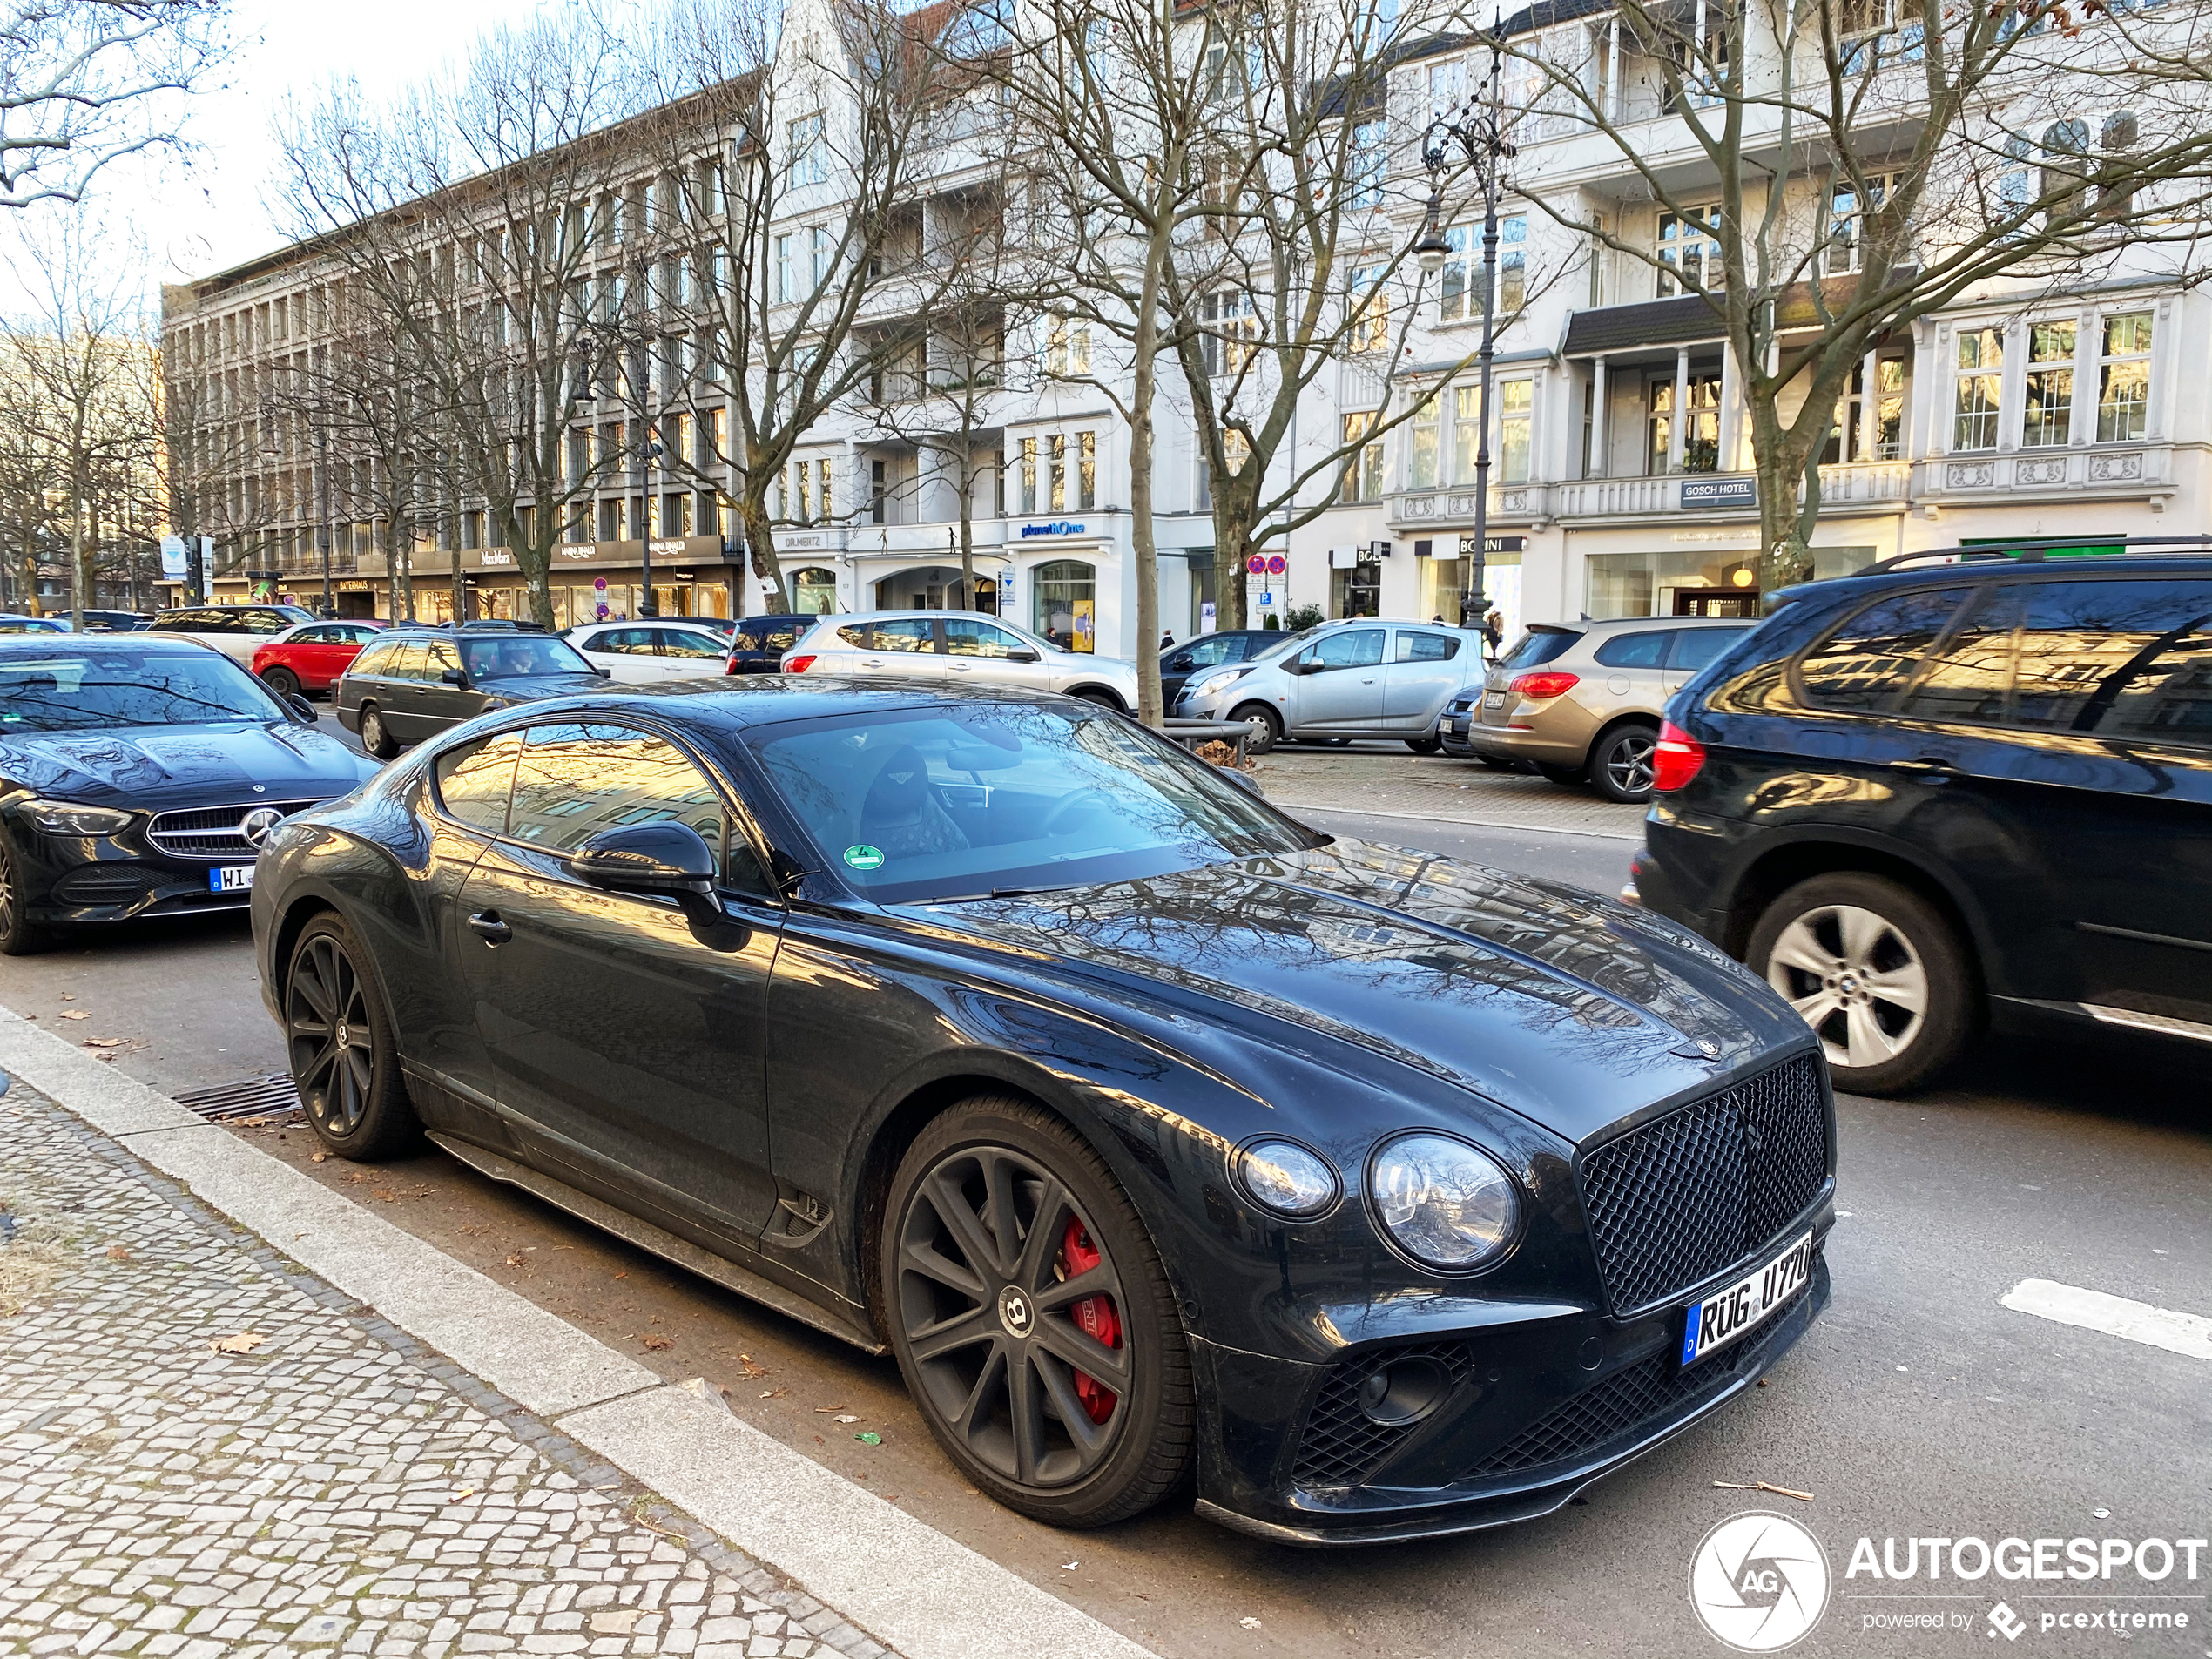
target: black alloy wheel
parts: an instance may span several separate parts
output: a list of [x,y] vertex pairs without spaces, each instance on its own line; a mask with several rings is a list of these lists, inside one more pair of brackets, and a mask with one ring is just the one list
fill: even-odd
[[905,1378],[941,1446],[970,1479],[1006,1506],[1050,1525],[1108,1525],[1148,1508],[1180,1482],[1190,1459],[1196,1416],[1189,1361],[1173,1298],[1150,1237],[1103,1163],[1064,1123],[1023,1101],[987,1097],[965,1103],[931,1123],[907,1152],[893,1182],[881,1251],[887,1321]]
[[47,948],[53,941],[50,931],[33,924],[26,917],[26,899],[18,877],[15,852],[0,838],[0,954],[13,955],[32,954]]
[[1606,735],[1593,751],[1588,770],[1589,781],[1599,794],[1617,803],[1634,804],[1649,800],[1654,780],[1653,758],[1658,737],[1656,729],[1639,724],[1623,726]]
[[1439,753],[1442,747],[1441,739],[1433,735],[1422,738],[1410,738],[1404,739],[1406,747],[1418,756],[1431,756]]
[[310,921],[293,948],[284,987],[284,1026],[292,1076],[313,1130],[329,1150],[356,1160],[368,1161],[388,1156],[412,1142],[416,1123],[399,1077],[396,1052],[379,990],[367,971],[361,949],[342,921],[328,913]]
[[280,665],[273,665],[262,672],[260,677],[268,688],[281,698],[301,694],[301,684],[296,673],[289,668]]
[[1255,703],[1239,706],[1229,716],[1230,719],[1245,724],[1251,728],[1247,740],[1247,754],[1262,755],[1271,752],[1283,738],[1283,726],[1279,716],[1265,705]]
[[359,732],[364,748],[373,758],[388,759],[399,753],[400,745],[390,735],[380,710],[373,704],[365,704],[361,706]]

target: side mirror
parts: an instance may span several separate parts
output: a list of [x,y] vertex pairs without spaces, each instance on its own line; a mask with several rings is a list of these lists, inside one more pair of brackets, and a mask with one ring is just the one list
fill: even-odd
[[1305,657],[1301,657],[1292,660],[1286,667],[1292,675],[1302,676],[1319,671],[1320,664],[1317,659]]
[[581,879],[611,892],[662,895],[708,894],[712,892],[715,867],[713,853],[696,830],[680,823],[658,822],[610,828],[590,836],[566,860],[569,869]]
[[1007,652],[1005,660],[1015,663],[1033,664],[1041,660],[1040,653],[1033,648],[1024,646],[1012,649]]
[[316,723],[318,718],[315,709],[307,698],[301,694],[295,693],[286,696],[283,699],[287,706],[300,723],[311,725]]
[[593,672],[599,678],[610,680],[612,677],[610,669],[604,666],[594,666]]
[[442,683],[465,689],[469,686],[470,681],[465,670],[458,668],[449,668],[443,671],[440,676]]

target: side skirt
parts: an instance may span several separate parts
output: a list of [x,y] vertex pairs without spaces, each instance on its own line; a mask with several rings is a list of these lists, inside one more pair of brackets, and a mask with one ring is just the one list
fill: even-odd
[[792,1291],[729,1260],[546,1175],[453,1136],[433,1131],[428,1136],[436,1145],[492,1180],[518,1186],[548,1203],[637,1247],[796,1320],[878,1356],[888,1351],[887,1345]]

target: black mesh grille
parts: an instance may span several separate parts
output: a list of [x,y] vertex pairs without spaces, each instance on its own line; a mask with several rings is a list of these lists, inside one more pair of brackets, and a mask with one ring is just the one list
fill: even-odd
[[56,887],[56,895],[66,902],[88,905],[122,904],[139,898],[155,880],[150,872],[131,865],[94,864],[79,867],[63,879]]
[[1463,1479],[1497,1478],[1571,1460],[1659,1421],[1765,1346],[1808,1291],[1801,1288],[1748,1344],[1733,1345],[1682,1368],[1672,1353],[1663,1352],[1625,1369],[1561,1406],[1487,1457]]
[[1381,1369],[1408,1358],[1426,1358],[1443,1367],[1456,1390],[1470,1364],[1466,1345],[1456,1342],[1389,1349],[1341,1363],[1324,1385],[1308,1416],[1292,1474],[1293,1484],[1308,1487],[1357,1485],[1407,1437],[1415,1425],[1385,1426],[1372,1421],[1361,1409],[1358,1393],[1362,1384]]
[[1817,1061],[1806,1055],[1642,1127],[1585,1157],[1579,1173],[1592,1242],[1615,1311],[1628,1313],[1677,1294],[1765,1245],[1815,1198],[1827,1170],[1826,1117]]

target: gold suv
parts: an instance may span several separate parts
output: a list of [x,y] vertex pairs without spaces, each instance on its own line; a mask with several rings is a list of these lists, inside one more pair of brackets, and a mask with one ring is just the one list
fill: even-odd
[[1527,761],[1555,784],[1583,784],[1616,802],[1642,802],[1652,786],[1651,759],[1666,701],[1695,674],[1755,624],[1754,620],[1666,617],[1532,624],[1513,648],[1490,667],[1480,696],[1471,687],[1453,698],[1440,721],[1445,749],[1499,763]]

